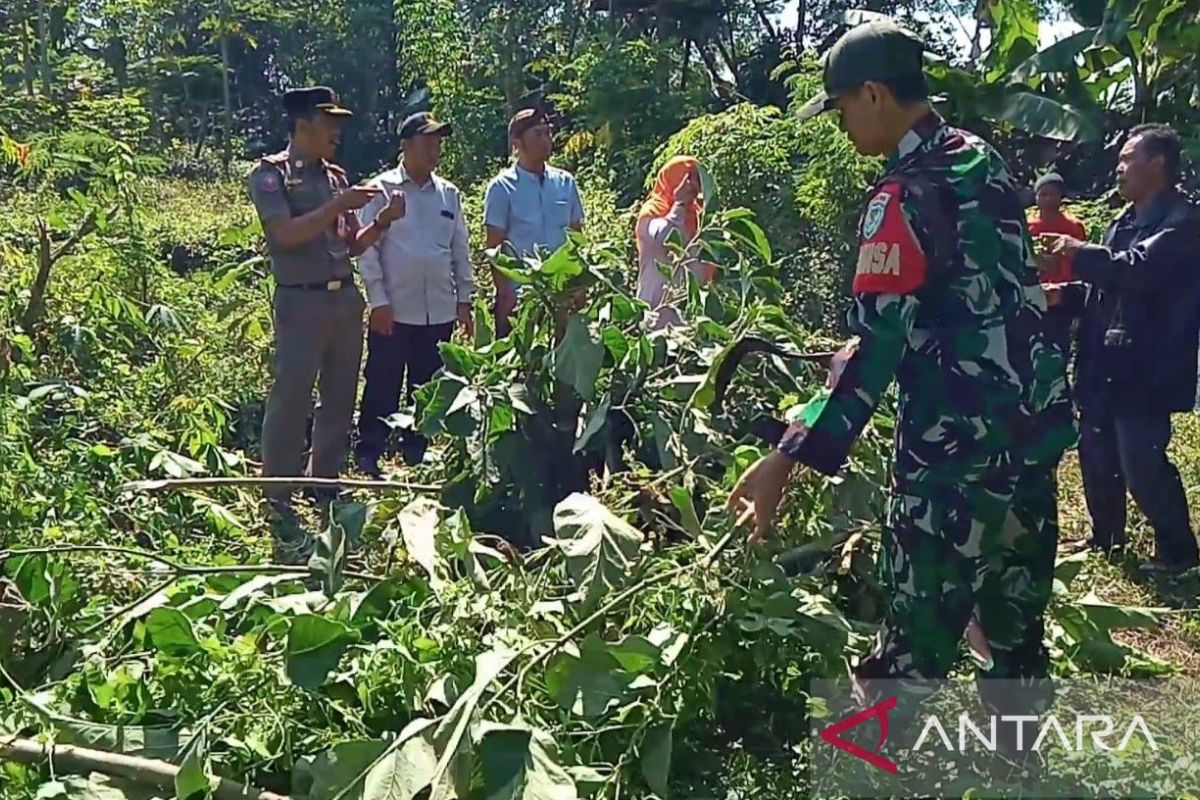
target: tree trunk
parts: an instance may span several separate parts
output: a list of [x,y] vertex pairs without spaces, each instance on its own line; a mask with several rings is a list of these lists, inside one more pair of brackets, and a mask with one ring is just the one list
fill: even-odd
[[220,45],[222,69],[223,119],[222,164],[224,177],[228,178],[231,159],[231,141],[233,128],[232,109],[229,72],[230,72],[229,37],[224,31],[221,35]]
[[680,92],[686,91],[689,72],[690,54],[692,43],[690,39],[685,39],[681,73]]
[[46,0],[38,0],[38,18],[40,53],[40,64],[42,91],[44,96],[49,97],[50,93],[51,79],[49,53],[50,38],[49,21],[49,10],[46,4]]
[[31,97],[34,95],[34,71],[32,49],[30,38],[31,29],[29,23],[28,4],[24,4],[19,27],[24,79],[27,95]]

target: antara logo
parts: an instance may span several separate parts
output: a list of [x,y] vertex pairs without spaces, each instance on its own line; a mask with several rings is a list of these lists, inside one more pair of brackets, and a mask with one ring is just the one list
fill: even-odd
[[[888,713],[897,706],[897,697],[890,697],[822,730],[819,735],[822,740],[894,776],[897,772],[897,765],[889,759],[879,754],[887,738],[889,726]],[[872,752],[842,738],[841,734],[873,718],[879,718],[880,736],[878,744]]]

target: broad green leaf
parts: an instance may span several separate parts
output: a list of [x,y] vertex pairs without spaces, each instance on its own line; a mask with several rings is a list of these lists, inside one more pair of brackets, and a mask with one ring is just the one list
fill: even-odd
[[668,723],[654,726],[647,734],[641,745],[640,765],[642,773],[652,791],[661,798],[666,798],[669,794],[669,777],[672,754],[672,727]]
[[291,619],[285,653],[287,674],[292,683],[305,689],[314,689],[324,684],[330,671],[336,667],[347,647],[357,639],[357,632],[345,624],[312,614],[304,614]]
[[191,621],[180,609],[168,607],[155,608],[149,615],[144,624],[151,643],[155,648],[171,655],[185,655],[202,650]]
[[706,219],[718,210],[720,204],[719,185],[716,179],[703,165],[698,165],[698,172],[701,183],[701,195]]
[[553,740],[546,732],[516,726],[485,723],[482,727],[482,735],[479,746],[484,782],[484,800],[577,800],[578,794],[573,780],[556,758]]
[[685,486],[675,486],[670,489],[669,494],[672,504],[680,514],[682,527],[694,537],[699,538],[703,536],[703,532],[694,503],[692,493]]
[[587,607],[594,607],[604,596],[626,584],[637,567],[639,551],[644,538],[641,532],[615,515],[596,499],[588,495],[575,492],[557,505],[554,511],[554,527],[559,547],[566,558],[568,570],[576,586],[583,593]]
[[1053,74],[1068,72],[1075,68],[1078,55],[1091,46],[1097,32],[1096,28],[1086,28],[1043,49],[1024,61],[1013,70],[1010,79],[1017,82],[1024,82],[1036,75]]
[[416,398],[419,411],[418,428],[425,433],[440,433],[450,409],[460,394],[469,387],[461,378],[450,374],[428,382],[418,390]]
[[398,517],[406,552],[411,559],[426,572],[432,588],[438,590],[444,582],[444,570],[439,564],[436,541],[436,537],[440,522],[440,506],[430,498],[420,497],[409,503],[400,513]]
[[1088,560],[1088,553],[1085,551],[1059,559],[1055,566],[1055,578],[1062,582],[1064,586],[1069,588],[1072,583]]
[[624,698],[630,679],[604,642],[595,634],[590,634],[578,650],[566,648],[551,658],[546,667],[545,678],[548,692],[562,708],[575,715],[590,718],[599,717]]
[[211,789],[211,783],[207,773],[208,755],[208,744],[206,728],[201,727],[193,736],[185,748],[179,768],[174,779],[174,783],[176,800],[194,800],[208,796]]
[[653,671],[661,662],[663,654],[661,648],[645,637],[637,635],[630,635],[619,641],[607,645],[606,652],[613,657],[625,672],[635,675]]
[[989,79],[995,79],[1023,62],[1036,52],[1039,32],[1038,10],[1034,0],[989,0],[988,7],[993,23],[991,41],[985,62],[993,69],[989,72]]
[[999,118],[1027,132],[1053,139],[1068,141],[1080,140],[1089,141],[1096,139],[1100,130],[1089,117],[1070,107],[1045,96],[1025,90],[1013,90],[1005,93],[1002,105],[998,113]]
[[606,423],[611,403],[611,394],[606,392],[588,414],[583,429],[573,447],[573,453],[578,453],[583,451],[594,436],[601,431]]
[[554,350],[551,357],[552,373],[558,380],[571,386],[581,398],[592,402],[595,398],[596,383],[604,358],[605,348],[593,334],[584,318],[575,313],[568,319],[566,331],[563,340]]
[[1163,609],[1119,605],[1102,600],[1094,592],[1090,592],[1074,604],[1086,618],[1090,624],[1103,631],[1110,632],[1114,630],[1131,628],[1154,629],[1158,627]]
[[150,472],[161,471],[175,479],[181,479],[206,472],[204,465],[183,455],[165,450],[160,450],[150,462]]
[[53,597],[53,583],[47,570],[48,562],[46,555],[38,554],[20,556],[9,560],[5,566],[7,574],[11,577],[22,597],[29,605],[38,606],[46,604]]
[[179,731],[173,727],[165,725],[148,726],[104,724],[57,715],[47,715],[56,730],[56,741],[117,753],[154,759],[175,760],[180,752]]
[[757,223],[747,218],[740,218],[728,222],[728,230],[736,237],[751,247],[763,262],[771,263],[772,259],[772,253],[769,241],[765,233]]
[[480,357],[471,350],[460,345],[450,342],[439,343],[439,348],[446,371],[469,379],[473,377],[481,361]]
[[[382,756],[387,748],[388,742],[376,739],[358,739],[339,743],[317,755],[309,770],[312,778],[311,788],[305,793],[309,800],[331,800]],[[360,800],[363,796],[363,785],[361,781],[352,792],[346,795],[346,800]]]

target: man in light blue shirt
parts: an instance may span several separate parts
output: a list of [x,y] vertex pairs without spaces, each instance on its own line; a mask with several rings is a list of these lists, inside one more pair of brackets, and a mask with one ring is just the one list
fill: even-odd
[[[507,244],[506,251],[520,257],[553,252],[566,242],[568,229],[581,231],[584,215],[581,198],[574,175],[546,164],[553,150],[552,130],[545,113],[539,109],[523,109],[515,114],[509,124],[510,143],[517,155],[517,162],[494,178],[487,188],[484,207],[487,249]],[[497,293],[495,312],[497,336],[504,337],[511,331],[510,319],[516,307],[517,287],[497,272],[492,271]]]

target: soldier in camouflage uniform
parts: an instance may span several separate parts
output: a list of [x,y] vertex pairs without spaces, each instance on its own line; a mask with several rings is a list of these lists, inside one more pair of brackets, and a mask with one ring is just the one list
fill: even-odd
[[824,71],[825,91],[806,106],[801,117],[837,108],[854,146],[865,155],[888,155],[885,177],[869,192],[859,228],[860,246],[849,323],[856,336],[836,358],[832,393],[812,425],[793,423],[775,449],[746,472],[729,500],[755,518],[755,540],[769,529],[788,477],[798,462],[833,476],[894,378],[900,393],[893,478],[883,537],[883,573],[890,596],[884,625],[874,651],[857,667],[858,678],[943,679],[956,663],[963,634],[975,606],[995,662],[983,678],[1044,677],[1048,664],[1043,642],[1043,613],[1050,596],[1057,539],[1056,465],[1077,436],[1066,391],[1063,353],[1043,341],[1041,320],[1046,308],[1022,208],[1013,182],[999,155],[975,135],[948,125],[928,106],[919,39],[888,21],[854,27],[831,49]]

